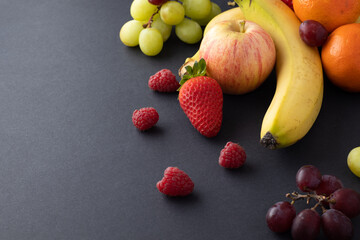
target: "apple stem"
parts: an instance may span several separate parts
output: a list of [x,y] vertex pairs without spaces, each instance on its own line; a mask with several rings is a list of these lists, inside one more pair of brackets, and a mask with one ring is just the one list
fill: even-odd
[[245,32],[245,25],[246,21],[245,20],[241,20],[240,23],[240,32],[243,33]]

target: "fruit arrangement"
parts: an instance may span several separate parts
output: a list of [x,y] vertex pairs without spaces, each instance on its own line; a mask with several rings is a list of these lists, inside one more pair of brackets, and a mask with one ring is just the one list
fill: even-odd
[[[297,0],[234,0],[238,7],[222,12],[213,2],[202,0],[190,1],[134,0],[131,6],[131,14],[134,19],[124,24],[120,32],[120,38],[125,45],[132,46],[138,45],[143,53],[150,56],[158,55],[174,26],[176,35],[184,42],[191,44],[201,41],[199,49],[192,57],[187,58],[179,70],[180,82],[169,69],[163,69],[150,76],[148,85],[151,90],[164,93],[178,92],[179,105],[193,127],[202,135],[208,138],[216,137],[221,129],[223,117],[223,94],[241,95],[256,90],[267,78],[275,66],[277,76],[276,91],[263,119],[260,134],[260,144],[269,149],[277,149],[287,147],[294,144],[305,136],[313,125],[321,109],[324,87],[324,74],[335,85],[347,91],[360,92],[360,23],[355,23],[355,19],[360,19],[360,1],[350,0],[347,5],[343,2],[315,1],[324,8],[314,10],[309,1]],[[314,165],[305,165],[299,169],[296,175],[296,184],[300,191],[285,194],[290,201],[277,202],[267,211],[266,220],[269,229],[275,232],[283,232],[290,231],[293,239],[316,239],[322,230],[328,239],[352,239],[353,227],[351,219],[360,214],[360,194],[353,189],[345,188],[340,180],[332,175],[322,175]],[[183,171],[176,167],[168,167],[164,172],[164,176],[156,185],[157,189],[164,194],[173,197],[190,195],[194,189],[194,181]],[[247,157],[244,148],[236,143],[228,141],[220,153],[218,164],[225,168],[240,168],[245,162]],[[141,131],[149,130],[158,122],[159,116],[155,108],[142,108],[133,112],[133,124]],[[360,147],[354,149],[348,154],[347,163],[350,171],[360,178]],[[297,213],[294,204],[299,200],[304,200],[312,206]],[[323,11],[331,12],[334,17],[322,16]],[[344,12],[346,16],[338,15],[339,11]],[[200,26],[205,26],[203,32]]]
[[[321,107],[323,94],[323,76],[321,60],[317,48],[309,48],[299,36],[299,32],[300,22],[292,10],[284,4],[279,4],[279,0],[273,0],[241,1],[237,1],[240,7],[237,11],[241,11],[243,14],[235,13],[238,18],[254,22],[264,29],[271,37],[275,45],[276,55],[277,89],[267,112],[264,117],[260,134],[261,144],[270,149],[275,149],[290,146],[305,136],[312,126],[316,119]],[[225,11],[214,18],[209,24],[217,24],[217,17],[221,22],[225,19],[233,19],[235,12]],[[199,52],[192,57],[187,59],[183,67],[191,64],[201,56]],[[253,61],[252,65],[263,65],[258,61]],[[205,39],[209,30],[205,32]]]
[[[323,68],[330,82],[348,91],[360,91],[360,68],[359,53],[360,23],[353,23],[360,14],[360,1],[353,0],[347,5],[343,2],[334,4],[330,1],[315,1],[319,6],[315,11],[308,2],[299,0],[294,1],[282,1],[286,4],[281,4],[279,0],[235,0],[240,7],[223,12],[212,19],[204,30],[204,37],[201,43],[199,51],[191,57],[187,58],[179,70],[180,77],[186,72],[184,68],[203,57],[206,61],[210,51],[206,44],[216,38],[221,38],[221,31],[216,29],[223,25],[225,21],[244,20],[256,23],[270,35],[275,45],[276,51],[277,88],[272,101],[264,117],[261,129],[260,138],[261,144],[270,149],[284,148],[295,143],[306,135],[314,123],[321,109],[323,94]],[[251,67],[263,67],[264,64],[250,57],[250,66],[241,72],[252,77],[247,81],[256,86],[253,90],[242,87],[242,91],[236,89],[239,83],[229,76],[239,68],[244,61],[236,61],[236,67],[232,66],[233,60],[226,62],[227,59],[231,59],[227,53],[214,63],[215,66],[223,65],[222,70],[215,70],[221,73],[213,76],[221,85],[224,93],[233,94],[242,94],[254,90],[259,86],[255,71],[251,71]],[[327,10],[333,12],[341,12],[352,17],[329,18]],[[208,74],[212,76],[211,65],[214,59],[211,55],[211,60],[208,60],[209,69]],[[242,43],[235,46],[253,45],[258,48],[262,44],[256,43],[248,44]],[[260,50],[261,60],[265,59],[264,52]],[[321,17],[319,12],[326,12],[326,17]],[[303,22],[298,17],[304,14]],[[226,43],[226,36],[221,41]],[[271,61],[267,60],[269,67]],[[326,8],[320,8],[321,4]],[[340,13],[334,13],[334,17]],[[251,48],[247,46],[246,51]],[[211,36],[207,37],[210,31]],[[322,46],[320,58],[320,48]],[[222,53],[218,51],[218,56]]]
[[163,48],[163,44],[170,36],[174,25],[176,36],[182,41],[189,44],[194,44],[200,41],[204,32],[201,27],[207,25],[210,20],[221,12],[220,7],[215,3],[208,0],[184,0],[180,2],[173,0],[133,0],[130,9],[130,13],[133,19],[128,21],[122,26],[119,34],[120,38],[124,45],[131,47],[139,46],[141,50],[145,55],[154,56],[160,53]]
[[[299,169],[296,175],[296,185],[303,193],[294,192],[285,194],[291,201],[284,201],[278,202],[270,207],[266,215],[266,221],[269,229],[277,233],[291,231],[292,239],[316,239],[319,235],[322,228],[328,239],[344,240],[353,238],[353,227],[351,219],[360,214],[360,194],[352,189],[344,188],[342,183],[339,179],[332,175],[321,175],[320,171],[313,165],[305,165]],[[294,205],[297,200],[305,200],[307,204],[315,201],[314,207],[303,209],[297,215]]]

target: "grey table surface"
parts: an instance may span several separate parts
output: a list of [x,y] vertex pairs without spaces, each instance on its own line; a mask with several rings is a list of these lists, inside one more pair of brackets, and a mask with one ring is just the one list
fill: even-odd
[[[121,43],[118,36],[121,26],[131,18],[129,10],[131,1],[115,0],[1,0],[0,6],[0,239],[11,240],[74,239],[78,240],[145,239],[241,239],[245,240],[264,239],[291,239],[290,234],[274,234],[266,226],[265,213],[274,202],[285,200],[285,193],[296,190],[295,174],[302,165],[313,164],[324,174],[331,174],[340,178],[345,186],[360,191],[360,180],[348,170],[346,163],[347,154],[352,148],[360,145],[360,95],[347,93],[335,87],[326,78],[323,107],[311,131],[299,142],[289,148],[273,151],[263,148],[259,143],[259,133],[262,119],[274,93],[276,82],[275,71],[271,74],[265,83],[254,92],[240,96],[224,95],[224,116],[222,128],[218,136],[208,139],[200,135],[192,126],[179,106],[176,94],[162,94],[151,91],[147,85],[149,76],[166,67],[175,73],[186,57],[193,55],[199,46],[182,43],[173,33],[158,56],[148,57],[142,54],[139,48],[128,48]],[[196,184],[193,194],[184,198],[169,198],[158,192],[154,184],[162,178],[164,168],[175,165],[187,172]],[[220,151],[227,141],[239,142],[245,149],[248,157],[245,165],[240,170],[230,171],[220,167],[217,162]],[[136,108],[153,106],[159,111],[160,119],[156,127],[150,131],[141,134],[132,124],[131,115]],[[360,217],[353,219],[355,239],[360,239]],[[225,10],[229,8],[223,0],[214,0]],[[299,202],[298,211],[306,205]]]

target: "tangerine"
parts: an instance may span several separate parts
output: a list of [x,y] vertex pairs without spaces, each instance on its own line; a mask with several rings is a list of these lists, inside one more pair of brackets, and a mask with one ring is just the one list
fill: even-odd
[[302,22],[306,20],[314,20],[319,22],[325,27],[328,32],[332,32],[334,30],[338,27],[345,24],[354,23],[360,15],[360,0],[293,0],[294,11],[297,16]]
[[341,26],[333,31],[328,37],[328,38],[321,50],[321,58],[324,70],[327,76],[331,82],[347,91],[356,92],[360,92],[360,23],[353,23]]

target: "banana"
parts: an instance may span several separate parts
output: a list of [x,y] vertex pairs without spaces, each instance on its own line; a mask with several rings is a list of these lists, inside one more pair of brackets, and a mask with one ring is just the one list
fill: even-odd
[[[203,35],[205,35],[211,27],[213,27],[216,23],[227,20],[236,19],[244,19],[244,15],[239,7],[237,7],[225,11],[219,14],[212,19],[205,27]],[[193,65],[195,61],[199,61],[200,60],[199,55],[199,51],[197,51],[193,56],[186,59],[184,63],[179,69],[178,73],[181,78],[186,71],[185,67],[189,65],[191,66]]]
[[275,94],[262,122],[260,143],[270,149],[274,149],[286,147],[295,143],[306,135],[315,121],[319,113],[321,107],[323,96],[323,76],[321,60],[317,48],[307,46],[301,39],[299,35],[299,30],[300,22],[291,9],[280,0],[235,0],[241,9],[244,15],[246,20],[256,22],[270,34],[275,44],[277,57],[276,64],[277,83]]

